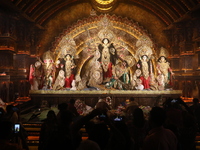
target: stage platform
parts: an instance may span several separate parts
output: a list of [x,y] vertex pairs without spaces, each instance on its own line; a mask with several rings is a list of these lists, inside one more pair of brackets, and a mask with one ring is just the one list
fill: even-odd
[[113,107],[114,108],[120,104],[122,102],[131,97],[134,97],[137,102],[141,105],[153,106],[157,103],[161,101],[163,102],[166,98],[172,97],[173,98],[177,98],[181,96],[182,92],[181,90],[172,90],[154,91],[150,91],[144,90],[140,91],[134,90],[84,90],[80,91],[60,90],[30,90],[30,96],[35,105],[40,106],[43,101],[47,101],[49,105],[49,106],[54,105],[56,105],[63,102],[68,102],[72,98],[76,100],[76,99],[80,99],[84,101],[87,105],[94,107],[96,103],[97,103],[99,98],[104,98],[109,96],[113,101],[112,103]]

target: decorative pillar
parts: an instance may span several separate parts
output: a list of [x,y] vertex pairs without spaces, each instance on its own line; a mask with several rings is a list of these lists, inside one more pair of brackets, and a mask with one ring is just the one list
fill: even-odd
[[14,63],[15,61],[14,66],[16,70],[17,68],[18,75],[18,79],[20,78],[22,80],[26,80],[28,79],[29,69],[29,60],[30,56],[28,54],[22,53],[21,54],[19,53],[15,55],[14,56]]
[[13,54],[15,54],[11,51],[9,50],[5,50],[8,48],[2,48],[0,45],[0,73],[6,72],[4,73],[9,74],[10,74],[10,72],[13,68]]
[[193,60],[194,54],[192,53],[185,53],[181,55],[181,69],[184,74],[188,74],[186,73],[193,71]]

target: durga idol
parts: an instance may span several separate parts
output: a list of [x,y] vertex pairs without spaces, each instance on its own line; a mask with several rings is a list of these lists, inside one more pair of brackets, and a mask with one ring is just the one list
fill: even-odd
[[102,40],[102,44],[99,44],[98,46],[99,52],[100,50],[101,55],[100,59],[99,59],[102,65],[103,71],[103,76],[104,82],[108,82],[111,79],[112,75],[112,66],[116,64],[117,57],[117,53],[115,47],[114,49],[113,43],[110,43],[109,39],[105,38]]
[[65,61],[65,77],[66,75],[65,82],[65,87],[67,88],[71,88],[71,84],[74,79],[75,79],[75,75],[74,71],[76,66],[75,65],[74,61],[73,60],[73,56],[72,56],[69,54],[67,54],[64,59]]

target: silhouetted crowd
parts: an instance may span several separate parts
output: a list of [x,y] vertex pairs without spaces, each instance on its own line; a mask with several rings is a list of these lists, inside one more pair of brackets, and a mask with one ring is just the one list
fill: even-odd
[[[121,115],[114,113],[104,99],[99,100],[99,101],[93,109],[86,114],[80,116],[80,112],[77,109],[74,99],[71,99],[69,103],[63,103],[58,105],[59,112],[56,114],[53,110],[49,110],[46,118],[42,124],[40,133],[38,150],[195,150],[196,148],[195,140],[200,128],[200,106],[198,98],[193,98],[193,103],[190,107],[180,98],[175,99],[169,98],[160,106],[152,107],[147,117],[146,118],[143,111],[139,106],[137,102],[132,98],[130,98],[130,102],[123,111],[125,115]],[[17,111],[16,107],[8,105],[6,110],[0,108],[0,150],[16,150],[29,149],[26,143],[27,134],[21,123],[20,125],[20,132],[18,128],[14,128],[14,125],[19,123]],[[83,139],[83,134],[87,134],[87,139]]]

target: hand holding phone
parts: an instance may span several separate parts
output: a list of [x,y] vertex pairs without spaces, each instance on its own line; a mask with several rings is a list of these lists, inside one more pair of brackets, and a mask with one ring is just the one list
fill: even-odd
[[20,124],[16,123],[14,126],[14,131],[15,133],[19,133],[20,131]]

